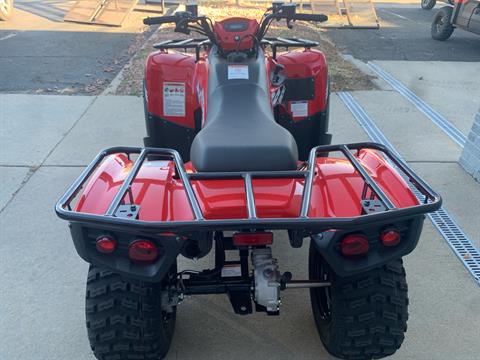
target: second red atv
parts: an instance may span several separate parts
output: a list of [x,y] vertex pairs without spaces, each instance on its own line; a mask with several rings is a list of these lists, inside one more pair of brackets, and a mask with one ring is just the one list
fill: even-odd
[[[277,4],[268,10],[260,22],[244,18],[233,18],[213,23],[207,17],[188,12],[145,20],[149,24],[174,23],[176,32],[196,31],[206,38],[165,41],[156,46],[159,50],[148,57],[145,80],[145,104],[147,127],[146,148],[115,147],[102,151],[83,172],[57,203],[56,214],[70,222],[71,234],[78,254],[91,264],[87,280],[86,303],[87,330],[91,346],[97,359],[161,359],[167,354],[173,336],[177,308],[186,295],[228,294],[234,313],[245,315],[255,311],[279,315],[282,290],[309,287],[313,314],[322,342],[331,354],[346,359],[373,359],[393,354],[402,344],[408,315],[407,283],[401,258],[412,251],[419,240],[425,213],[437,210],[441,204],[441,198],[403,162],[385,147],[374,143],[329,145],[328,122],[329,95],[327,65],[323,53],[313,49],[315,42],[292,38],[269,38],[265,36],[272,21],[283,20],[289,27],[294,20],[325,21],[325,15],[297,14],[294,5]],[[300,247],[309,239],[308,280],[295,279],[289,271],[282,272],[273,252],[274,230],[286,232],[292,248]],[[207,256],[214,249],[215,267],[201,271],[177,270],[177,256],[195,259]],[[226,252],[237,254],[235,261]]]

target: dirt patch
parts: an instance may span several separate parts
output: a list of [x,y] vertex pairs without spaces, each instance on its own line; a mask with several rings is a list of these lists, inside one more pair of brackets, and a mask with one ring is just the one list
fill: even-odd
[[[318,49],[324,52],[328,62],[332,91],[368,90],[375,88],[372,77],[363,73],[353,64],[342,57],[340,52],[328,38],[323,29],[317,26],[302,22],[297,22],[291,30],[287,28],[283,22],[272,24],[267,36],[295,37],[309,39],[319,42]],[[142,92],[142,85],[146,59],[149,53],[153,51],[153,44],[166,40],[187,38],[187,36],[173,32],[173,27],[164,27],[157,30],[134,57],[124,70],[122,80],[115,93],[119,95],[131,95],[140,96]],[[264,8],[245,5],[240,7],[214,5],[200,7],[198,12],[218,21],[224,18],[237,16],[242,17],[256,18],[260,19],[264,12]]]

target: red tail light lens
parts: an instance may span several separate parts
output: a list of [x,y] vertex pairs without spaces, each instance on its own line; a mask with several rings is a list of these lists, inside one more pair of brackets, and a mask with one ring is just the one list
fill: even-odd
[[386,229],[388,230],[384,230],[380,235],[380,238],[384,246],[391,247],[395,246],[399,244],[401,239],[401,235],[398,231],[391,229]]
[[269,232],[255,232],[251,233],[235,233],[233,236],[233,242],[235,246],[252,246],[269,245],[273,243],[273,233]]
[[156,246],[151,240],[141,240],[136,240],[130,244],[129,248],[128,253],[130,259],[136,262],[148,263],[156,260],[158,256],[158,250]]
[[351,234],[346,236],[342,239],[340,243],[340,247],[341,253],[345,256],[350,257],[361,256],[367,254],[369,250],[369,244],[368,239],[365,235],[361,234]]
[[114,238],[110,236],[104,235],[105,236],[101,236],[96,239],[96,248],[98,252],[106,254],[109,254],[114,252],[117,246],[117,242]]

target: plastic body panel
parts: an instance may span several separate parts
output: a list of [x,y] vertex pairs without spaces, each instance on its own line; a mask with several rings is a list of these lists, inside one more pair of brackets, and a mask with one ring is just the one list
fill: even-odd
[[423,226],[425,216],[417,216],[400,222],[395,222],[395,228],[399,230],[402,236],[399,245],[395,247],[386,247],[381,245],[378,238],[378,233],[382,230],[393,225],[387,222],[380,223],[370,227],[362,228],[361,233],[367,236],[370,249],[366,257],[350,259],[343,257],[338,250],[340,240],[350,232],[346,231],[329,231],[312,236],[312,240],[316,248],[338,276],[349,276],[366,271],[406,255],[413,251],[419,240]]
[[246,50],[252,48],[254,44],[253,36],[255,35],[259,27],[258,21],[246,18],[234,17],[219,21],[214,24],[214,31],[217,37],[219,44],[224,51]]
[[[147,136],[144,140],[145,146],[152,147],[174,148],[179,151],[184,161],[190,160],[190,147],[195,136],[203,128],[208,110],[208,94],[213,94],[215,89],[209,89],[209,80],[211,75],[209,58],[220,56],[214,51],[208,50],[201,53],[197,63],[194,55],[169,50],[153,52],[147,59],[145,77],[145,111]],[[313,98],[308,100],[308,112],[306,117],[294,117],[291,110],[291,102],[283,101],[277,106],[272,105],[272,111],[277,122],[291,132],[295,139],[299,148],[300,160],[306,160],[310,149],[318,145],[330,144],[331,137],[328,133],[328,72],[325,56],[320,51],[309,49],[286,52],[277,56],[277,62],[285,66],[282,73],[290,81],[311,79],[314,87]],[[164,97],[165,83],[184,84],[185,88],[185,116],[169,116],[165,114]],[[275,68],[275,61],[270,54],[266,51],[265,62],[266,70],[269,77],[266,81],[272,97],[281,87],[275,85],[270,82],[271,75]]]
[[[328,69],[326,59],[323,53],[314,49],[297,49],[278,55],[276,61],[285,66],[283,72],[288,78],[292,79],[301,78],[299,79],[313,78],[314,84],[314,99],[308,101],[308,116],[312,116],[326,109],[327,105],[328,85]],[[293,116],[291,107],[291,103],[289,103],[286,110],[294,121],[301,121],[304,117]]]
[[[213,231],[242,231],[246,228],[260,230],[288,230],[291,247],[300,247],[304,237],[313,236],[315,241],[322,239],[317,246],[340,275],[350,272],[358,273],[375,266],[380,266],[390,259],[403,256],[415,248],[420,232],[424,214],[439,209],[442,199],[419,177],[382,145],[371,143],[354,144],[322,146],[312,149],[307,169],[287,172],[231,173],[197,173],[190,163],[184,165],[178,152],[170,149],[147,149],[120,147],[103,150],[87,167],[57,203],[56,212],[62,218],[70,221],[74,243],[81,257],[90,262],[136,278],[148,281],[159,281],[175,257],[192,241],[203,244],[202,257],[210,251]],[[338,256],[338,241],[348,232],[361,232],[367,235],[372,249],[372,255],[361,261]],[[125,254],[129,244],[140,238],[151,240],[157,244],[160,255],[155,262],[144,266],[132,265]],[[393,227],[402,233],[402,245],[388,248],[379,246],[379,232]],[[96,252],[95,241],[99,236],[112,236],[118,241],[118,248],[110,255]],[[427,197],[420,204],[392,163]],[[365,201],[372,202],[373,194],[384,204],[384,209],[365,208]],[[344,157],[317,157],[326,153],[341,153]],[[124,207],[135,208],[135,216],[130,218]],[[172,156],[172,160],[153,160],[168,155]],[[138,154],[138,159],[132,162],[133,154]]]
[[[176,257],[181,252],[187,238],[194,235],[159,232],[142,234],[137,231],[124,230],[120,232],[114,227],[103,225],[92,227],[73,222],[71,226],[72,237],[77,251],[82,258],[89,262],[112,269],[120,273],[147,281],[160,281]],[[164,160],[147,160],[141,167],[131,186],[133,203],[141,207],[137,217],[144,221],[190,221],[194,219],[183,184],[177,176],[173,162]],[[315,164],[315,177],[312,188],[311,206],[308,216],[312,218],[356,217],[362,214],[361,200],[364,195],[364,180],[346,159],[329,157],[318,157]],[[392,224],[402,232],[402,244],[394,248],[385,248],[379,245],[378,234],[383,228],[392,226],[391,220],[384,220],[360,229],[353,227],[351,231],[361,231],[368,236],[372,248],[367,259],[345,259],[338,252],[338,242],[349,230],[328,231],[314,235],[312,240],[317,248],[340,276],[361,272],[411,252],[417,244],[423,223],[423,215],[397,220]],[[95,214],[105,214],[117,191],[132,170],[133,162],[123,154],[108,155],[93,173],[80,196],[74,211]],[[206,220],[233,219],[247,219],[248,215],[245,189],[242,179],[192,180],[192,186]],[[301,210],[303,189],[306,179],[253,179],[252,184],[258,218],[294,219],[298,217]],[[360,150],[355,156],[398,209],[418,205],[418,201],[402,178],[383,157],[373,150]],[[139,238],[146,238],[156,243],[159,249],[159,258],[153,264],[139,265],[128,261],[126,254],[128,244]],[[95,238],[105,235],[114,236],[119,244],[114,256],[98,253],[95,248]],[[187,173],[194,173],[195,169],[189,163],[184,166]]]
[[[196,68],[195,57],[188,54],[173,51],[169,52],[159,51],[152,54],[147,58],[145,76],[145,94],[147,106],[147,112],[175,124],[192,129],[195,129],[194,113],[199,106],[195,92],[195,88],[194,77]],[[166,84],[183,84],[185,89],[185,116],[170,116],[165,114],[164,93]]]
[[[176,180],[173,162],[160,160],[146,161],[142,167],[132,185],[134,203],[140,206],[139,219],[151,221],[181,221],[193,219],[181,181]],[[319,157],[316,163],[316,172],[322,175],[315,177],[312,189],[312,196],[309,217],[352,217],[362,215],[361,199],[364,183],[361,177],[347,160],[339,158]],[[192,184],[206,219],[246,218],[245,189],[242,180],[194,180]],[[304,179],[254,179],[253,186],[258,218],[295,218],[299,215]],[[121,155],[113,155],[106,158],[86,185],[75,210],[81,212],[96,214],[104,214],[116,191],[129,172],[133,163]],[[391,199],[396,207],[401,208],[417,205],[418,201],[400,175],[381,157],[372,150],[362,150],[357,158],[368,170],[371,176]],[[196,172],[191,164],[186,164],[186,172]]]
[[[203,115],[206,110],[202,89],[206,86],[206,81],[208,77],[208,70],[204,60],[195,62],[195,56],[174,51],[158,51],[149,55],[146,64],[144,91],[144,103],[146,130],[147,135],[144,139],[145,147],[157,147],[172,148],[178,151],[185,161],[189,161],[191,144],[195,136],[202,127]],[[184,116],[170,116],[166,114],[164,100],[164,92],[167,91],[168,84],[178,84],[184,88]]]

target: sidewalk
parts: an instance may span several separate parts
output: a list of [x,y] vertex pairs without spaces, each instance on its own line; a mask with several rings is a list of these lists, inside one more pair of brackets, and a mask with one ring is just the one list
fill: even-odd
[[[84,290],[88,265],[78,257],[71,242],[67,224],[54,216],[53,205],[66,188],[100,149],[116,145],[141,145],[144,134],[142,98],[105,96],[87,97],[17,95],[0,95],[0,182],[5,185],[0,188],[0,269],[4,291],[0,293],[0,359],[64,359],[82,360],[93,359],[89,348],[84,321]],[[308,292],[303,289],[283,293],[283,305],[280,317],[268,317],[263,314],[241,317],[233,314],[225,296],[209,296],[188,298],[179,308],[176,332],[168,359],[299,359],[332,359],[325,351],[316,332],[310,308]],[[404,346],[392,359],[426,360],[435,359],[476,360],[479,352],[478,327],[480,320],[479,289],[437,231],[426,221],[422,238],[417,249],[405,259],[410,291],[410,318]],[[456,162],[461,150],[433,124],[396,93],[391,90],[352,93],[416,171],[444,197],[444,204],[478,246],[480,233],[477,205],[480,201],[480,185],[462,171]],[[331,131],[334,135],[333,142],[353,142],[370,140],[337,96],[332,95]],[[295,277],[306,276],[307,247],[292,250],[285,235],[279,235],[273,248],[282,270],[292,270]],[[455,114],[459,122],[466,121],[470,107],[465,106]],[[459,102],[462,98],[453,85],[448,94]],[[180,260],[180,268],[195,267],[190,261]],[[381,64],[390,71],[400,64]],[[438,102],[430,105],[441,107],[444,100],[434,97]],[[29,339],[19,346],[18,339]],[[208,257],[199,263],[210,263]]]

